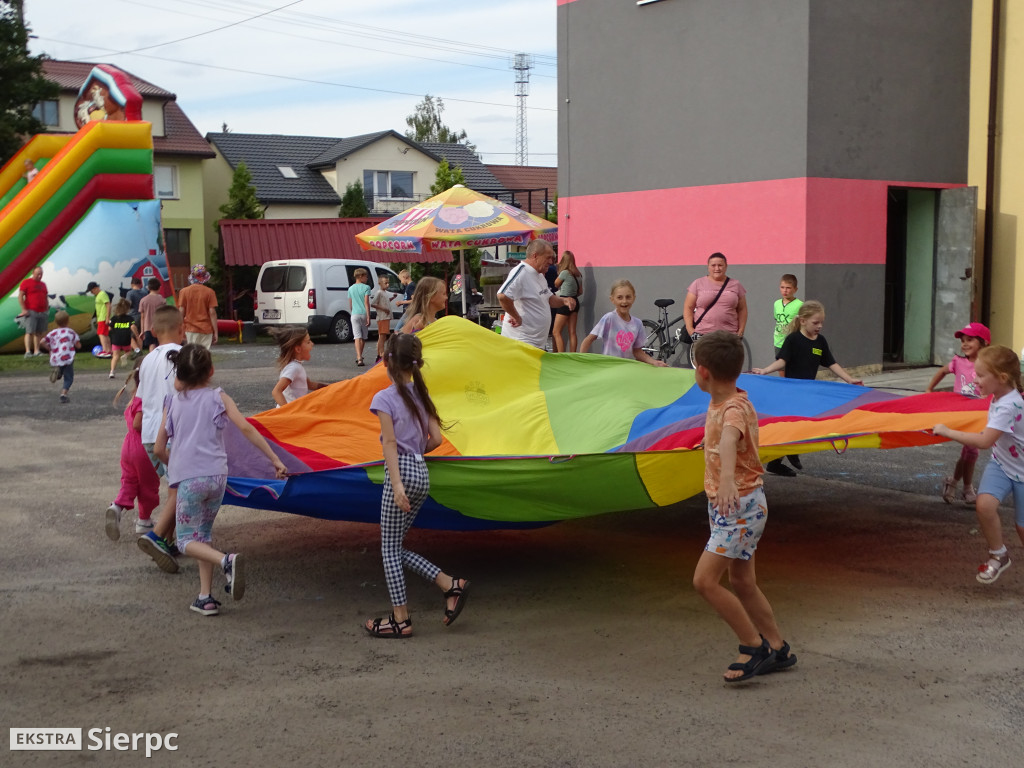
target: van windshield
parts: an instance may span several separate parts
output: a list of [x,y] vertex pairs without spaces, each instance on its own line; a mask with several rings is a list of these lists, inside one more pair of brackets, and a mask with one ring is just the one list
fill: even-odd
[[270,266],[265,269],[260,280],[260,290],[266,292],[289,292],[304,291],[306,284],[306,270],[304,266]]

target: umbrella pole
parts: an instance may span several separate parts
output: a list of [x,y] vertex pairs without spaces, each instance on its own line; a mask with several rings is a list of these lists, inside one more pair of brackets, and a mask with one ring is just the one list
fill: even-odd
[[467,315],[467,297],[468,285],[465,267],[464,253],[464,249],[460,249],[459,252],[460,270],[462,283],[461,282],[462,289],[461,293],[462,307],[462,316],[464,319]]

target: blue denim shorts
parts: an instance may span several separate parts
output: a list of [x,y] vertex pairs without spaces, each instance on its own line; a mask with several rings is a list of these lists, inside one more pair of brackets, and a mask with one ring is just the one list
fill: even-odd
[[1014,503],[1016,525],[1024,527],[1024,482],[1015,482],[1007,476],[998,462],[992,459],[987,464],[977,490],[978,494],[989,494],[1003,502],[1012,491]]

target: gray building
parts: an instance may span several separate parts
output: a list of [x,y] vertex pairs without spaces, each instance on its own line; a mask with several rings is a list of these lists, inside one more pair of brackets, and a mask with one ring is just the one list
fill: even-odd
[[766,364],[772,357],[772,307],[782,273],[794,273],[800,280],[799,297],[821,299],[827,310],[826,336],[843,366],[878,366],[884,361],[932,363],[953,352],[952,332],[969,320],[974,239],[975,196],[966,186],[971,6],[962,0],[661,0],[636,3],[619,0],[566,0],[558,10],[560,114],[559,202],[560,247],[573,250],[587,280],[582,322],[586,326],[608,310],[607,289],[616,278],[630,278],[638,292],[635,315],[655,318],[654,298],[674,298],[679,315],[688,284],[705,273],[706,257],[718,250],[729,258],[729,274],[745,286],[750,314],[747,330],[756,365]]

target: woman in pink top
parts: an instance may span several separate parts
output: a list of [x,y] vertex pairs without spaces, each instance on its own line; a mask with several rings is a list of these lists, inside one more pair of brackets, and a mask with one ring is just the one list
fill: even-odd
[[747,319],[746,291],[739,282],[727,277],[727,258],[721,253],[715,252],[708,259],[708,275],[692,282],[688,288],[683,309],[683,316],[688,334],[695,340],[701,335],[717,330],[726,330],[743,338]]

